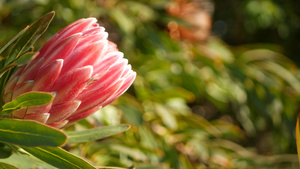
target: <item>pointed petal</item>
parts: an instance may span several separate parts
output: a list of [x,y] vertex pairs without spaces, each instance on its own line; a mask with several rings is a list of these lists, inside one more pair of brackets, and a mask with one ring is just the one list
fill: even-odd
[[13,91],[14,88],[18,80],[18,77],[13,77],[15,78],[10,78],[6,85],[5,84],[5,89],[4,93],[7,93]]
[[50,113],[50,117],[47,122],[47,124],[62,121],[64,120],[74,113],[79,106],[81,102],[82,101],[69,101],[71,102],[67,102],[59,104],[54,105],[49,112]]
[[4,99],[4,103],[8,103],[8,102],[12,101],[13,92],[12,91],[7,93],[6,93],[3,98],[4,98],[3,101]]
[[49,117],[51,115],[48,113],[37,113],[39,114],[33,113],[35,114],[26,114],[24,118],[24,119],[33,120],[43,123],[45,123]]
[[127,62],[124,60],[122,60],[118,63],[116,63],[109,68],[110,69],[106,71],[104,75],[99,78],[99,79],[94,81],[86,90],[79,95],[79,98],[88,96],[88,97],[94,93],[95,93],[96,90],[103,90],[111,85],[112,85],[118,81],[121,76],[123,71],[126,66]]
[[19,96],[20,95],[27,92],[31,91],[32,87],[34,82],[31,80],[29,81],[27,81],[20,84],[16,85],[14,89],[13,94],[12,100]]
[[12,80],[16,78],[20,78],[18,77],[22,74],[20,73],[23,73],[24,69],[25,69],[26,65],[24,65],[19,68],[18,69],[10,78],[8,82],[8,83]]
[[41,68],[37,75],[35,79],[34,84],[32,88],[33,91],[49,91],[53,86],[59,76],[63,65],[63,61],[62,59],[58,59]]
[[91,75],[93,71],[93,67],[91,66],[86,66],[81,68],[80,68],[73,70],[75,71],[70,72],[64,76],[57,80],[51,91],[55,91],[57,94],[56,98],[54,100],[54,104],[56,104],[73,100],[77,97],[80,92],[82,92],[91,76]]
[[120,87],[123,84],[120,82],[118,82],[105,89],[96,91],[91,95],[86,95],[83,97],[78,98],[78,100],[81,100],[82,102],[81,104],[75,113],[75,114],[80,113],[89,109],[93,107],[100,106],[101,106],[102,102],[106,101],[109,98],[116,92],[117,92]]
[[99,41],[103,40],[107,40],[108,34],[107,32],[104,32],[104,29],[100,27],[96,27],[96,28],[91,29],[84,32],[83,33],[80,40],[78,44],[78,47],[80,47],[86,44],[88,44]]
[[108,34],[109,33],[105,32],[105,28],[100,26],[99,27],[95,27],[90,29],[83,32],[83,38],[85,38],[87,36],[100,36],[97,38],[103,39],[107,39],[108,35]]
[[98,21],[94,18],[89,18],[87,19],[81,19],[74,22],[61,30],[47,41],[42,47],[39,51],[40,53],[38,57],[37,55],[37,59],[44,57],[46,52],[48,52],[51,50],[55,49],[54,46],[54,45],[58,43],[64,39],[74,34],[82,32],[89,29],[97,26],[96,22]]
[[26,113],[26,108],[22,108],[24,109],[17,110],[12,113],[12,116],[15,118],[19,118],[23,119],[25,117]]
[[[53,103],[52,103],[53,101],[50,102],[44,105],[29,107],[27,109],[27,114],[31,114],[34,113],[32,114],[41,113],[45,113],[50,111],[48,110],[50,110]],[[52,92],[50,92],[48,93],[53,95],[53,99],[54,98],[56,97],[56,93]]]
[[92,43],[80,48],[75,47],[77,48],[72,52],[72,55],[65,60],[65,63],[61,73],[64,74],[77,68],[89,65],[93,65],[92,66],[100,59],[101,55],[101,54],[107,43],[108,42],[102,41],[97,41],[99,42]]
[[35,77],[40,68],[43,61],[43,57],[42,59],[37,60],[27,65],[26,67],[20,76],[17,83],[18,84],[22,83],[29,80],[34,80]]
[[33,114],[42,113],[49,112],[50,108],[51,110],[52,102],[51,102],[49,103],[48,103],[44,105],[38,106],[28,107],[27,110],[27,114]]
[[137,73],[132,71],[129,76],[128,78],[127,76],[126,80],[125,78],[123,84],[114,95],[109,98],[101,104],[102,106],[103,107],[104,107],[109,104],[111,103],[123,94],[131,85],[135,79],[136,75],[136,74]]
[[90,115],[101,109],[101,106],[97,106],[83,112],[73,115],[67,119],[68,121],[69,122],[67,126],[69,126],[78,121],[85,118]]
[[94,76],[96,74],[102,74],[112,65],[119,60],[121,60],[123,57],[123,53],[119,52],[112,52],[108,54],[100,61],[100,63],[95,65],[95,69],[93,75]]
[[84,19],[81,19],[76,21],[59,31],[57,34],[59,34],[59,37],[55,40],[57,41],[64,38],[80,32],[83,32],[92,28],[99,26],[96,22],[97,22],[97,19],[93,18],[88,18]]
[[66,124],[68,124],[68,120],[67,120],[60,122],[55,122],[47,125],[57,128],[61,128],[65,127]]
[[43,57],[45,57],[45,60],[42,66],[43,66],[55,60],[60,59],[66,59],[73,51],[77,44],[82,34],[80,33],[78,33],[64,39],[56,44],[53,45],[52,49],[48,49],[48,50]]

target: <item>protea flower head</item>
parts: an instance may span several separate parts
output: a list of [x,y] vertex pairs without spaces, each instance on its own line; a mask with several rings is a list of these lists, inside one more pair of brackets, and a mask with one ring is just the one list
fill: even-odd
[[4,99],[5,103],[9,102],[25,92],[36,91],[51,92],[55,93],[55,97],[52,102],[46,105],[31,107],[15,111],[11,114],[14,118],[18,118],[35,120],[59,128],[69,125],[88,116],[103,107],[112,102],[125,92],[134,81],[136,74],[128,63],[127,59],[123,58],[123,53],[118,51],[115,44],[107,40],[108,34],[103,27],[99,26],[95,18],[90,18],[86,19],[81,19],[71,24],[60,31],[47,41],[41,48],[36,58],[26,65],[22,67],[11,77],[6,85]]

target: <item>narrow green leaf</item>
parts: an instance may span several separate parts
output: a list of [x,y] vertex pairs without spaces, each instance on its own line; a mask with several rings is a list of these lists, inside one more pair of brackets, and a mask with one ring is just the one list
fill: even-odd
[[0,142],[2,142],[19,145],[24,146],[62,146],[66,141],[67,137],[62,131],[34,121],[23,120],[9,119],[0,119]]
[[101,166],[97,168],[100,169],[136,169],[134,168],[136,167],[132,166],[128,168],[112,167],[111,167],[103,166],[104,167]]
[[23,149],[32,155],[41,160],[51,165],[61,169],[96,169],[96,168],[86,161],[81,158],[70,153],[60,148],[56,147],[37,147],[35,148],[23,147]]
[[[22,153],[13,153],[9,158],[1,159],[0,158],[0,162],[6,163],[22,169],[57,169],[57,168],[52,166],[48,164],[43,161],[40,160],[33,156],[29,155],[24,155],[25,151],[23,150],[22,149]],[[19,150],[20,152],[20,149]]]
[[300,117],[300,112],[298,115],[296,126],[296,139],[297,149],[298,155],[299,165],[300,163],[300,123],[299,125]]
[[13,63],[11,64],[10,64],[6,66],[2,69],[0,71],[0,79],[2,77],[4,73],[13,68],[17,66],[19,64]]
[[9,164],[0,162],[0,169],[18,169],[18,168]]
[[27,107],[43,105],[48,103],[52,101],[54,96],[53,95],[53,94],[45,92],[28,92],[17,97],[17,98],[10,102],[6,104],[2,107],[2,113],[5,114],[13,112],[13,111],[21,109]]
[[8,42],[2,47],[1,46],[0,53],[1,55],[3,51],[4,51],[13,43],[22,35],[23,35],[25,31],[28,31],[26,30],[30,27],[28,26],[26,27],[22,30],[16,35]]
[[123,132],[129,129],[131,127],[128,125],[119,125],[117,126],[107,126],[90,129],[82,131],[76,131],[66,132],[68,136],[68,143],[73,143],[88,142],[94,140],[100,139],[116,134]]
[[38,51],[37,53],[35,52],[29,52],[27,53],[26,53],[19,57],[14,63],[19,64],[23,64],[28,62],[26,61],[28,61],[34,57],[36,54],[37,56]]
[[10,55],[6,61],[6,65],[10,64],[12,62],[20,56],[25,52],[29,50],[29,49],[44,32],[45,32],[53,18],[55,13],[54,11],[53,11],[49,13],[40,18],[31,25],[22,36],[16,44],[12,50],[12,51]]

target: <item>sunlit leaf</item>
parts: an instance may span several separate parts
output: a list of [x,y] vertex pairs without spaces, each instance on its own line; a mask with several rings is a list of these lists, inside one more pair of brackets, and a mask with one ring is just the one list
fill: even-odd
[[4,163],[0,162],[0,169],[18,169],[18,168],[9,164]]
[[76,131],[66,132],[68,136],[68,143],[73,143],[86,142],[94,140],[100,139],[116,134],[123,132],[129,129],[131,127],[128,125],[119,125],[117,126],[107,126],[90,129],[82,131]]
[[4,51],[13,43],[23,34],[24,34],[25,30],[26,32],[29,27],[30,26],[28,26],[26,27],[16,35],[8,42],[2,47],[1,46],[0,53],[0,57],[2,53]]
[[17,66],[17,64],[15,63],[11,63],[13,64],[10,64],[6,66],[2,69],[0,71],[0,79],[2,77],[4,73],[13,68]]
[[26,53],[19,57],[14,63],[21,64],[23,64],[30,60],[33,56],[35,56],[38,52],[37,53],[33,52],[30,52]]
[[16,44],[12,50],[12,51],[10,54],[10,55],[6,61],[6,65],[10,64],[12,62],[20,56],[30,48],[43,33],[44,33],[51,21],[54,16],[55,12],[51,12],[47,14],[40,18],[31,25],[22,36]]
[[[40,160],[33,156],[26,155],[19,153],[13,153],[9,158],[1,159],[0,158],[0,162],[1,162],[5,163],[10,164],[17,167],[17,168],[24,169],[57,169],[57,168],[50,165]],[[22,152],[23,153],[25,153],[23,149]]]
[[152,165],[148,164],[149,165],[145,164],[144,165],[140,165],[135,167],[135,169],[167,169],[164,167],[156,165]]
[[66,141],[67,137],[64,133],[56,129],[40,123],[33,121],[22,120],[12,119],[1,119],[0,122],[0,142],[2,142],[14,144],[24,146],[59,146],[63,145]]
[[296,128],[296,139],[297,149],[299,162],[300,164],[300,123],[299,125],[300,117],[300,112],[297,119]]
[[19,96],[15,99],[13,101],[9,102],[2,107],[2,113],[5,114],[13,112],[13,111],[21,109],[27,107],[43,105],[48,103],[52,101],[54,96],[53,95],[53,94],[45,92],[29,92]]
[[23,149],[32,155],[41,160],[58,168],[63,169],[97,169],[89,163],[81,158],[70,153],[60,148],[56,147],[37,147],[35,148],[23,147]]

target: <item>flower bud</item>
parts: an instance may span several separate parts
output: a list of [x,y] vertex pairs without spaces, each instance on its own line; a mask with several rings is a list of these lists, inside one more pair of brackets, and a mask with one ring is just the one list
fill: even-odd
[[136,74],[128,63],[127,59],[123,58],[123,53],[118,51],[116,45],[107,39],[108,35],[104,28],[99,26],[95,18],[90,18],[86,19],[81,19],[71,24],[60,31],[47,41],[40,49],[36,58],[26,65],[21,67],[9,80],[5,88],[4,102],[8,103],[20,95],[32,91],[39,91],[55,93],[55,97],[51,103],[45,105],[27,108],[15,111],[11,114],[15,118],[30,119],[42,122],[54,127],[61,128],[71,124],[86,117],[115,100],[126,91],[133,82],[136,76]]

